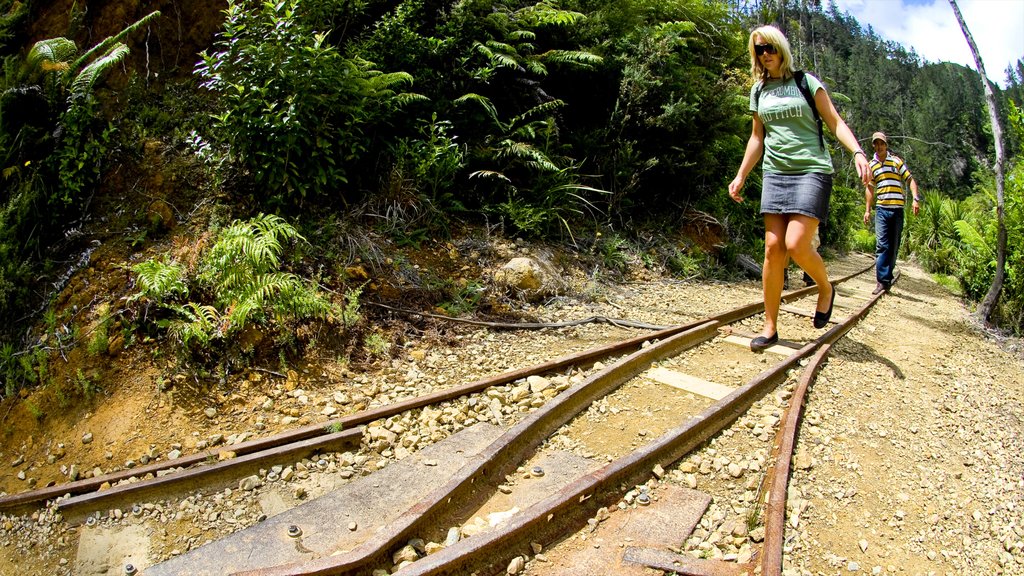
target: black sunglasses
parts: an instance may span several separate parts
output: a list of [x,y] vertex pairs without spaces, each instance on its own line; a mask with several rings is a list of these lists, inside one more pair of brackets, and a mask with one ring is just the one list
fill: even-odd
[[774,45],[769,43],[769,44],[754,44],[755,55],[760,56],[765,53],[772,55],[777,53],[777,49]]

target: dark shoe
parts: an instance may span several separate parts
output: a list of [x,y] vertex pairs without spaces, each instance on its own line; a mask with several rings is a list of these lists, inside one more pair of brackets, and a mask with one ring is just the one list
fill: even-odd
[[829,307],[827,311],[823,313],[816,310],[813,319],[813,327],[820,329],[826,327],[830,319],[832,314],[836,291],[834,284],[831,284],[832,289],[832,293]]
[[760,352],[770,347],[778,342],[778,333],[776,332],[770,337],[759,336],[750,341],[750,349],[755,352]]
[[874,290],[872,291],[872,295],[876,295],[884,291],[889,293],[890,287],[880,282],[876,286]]

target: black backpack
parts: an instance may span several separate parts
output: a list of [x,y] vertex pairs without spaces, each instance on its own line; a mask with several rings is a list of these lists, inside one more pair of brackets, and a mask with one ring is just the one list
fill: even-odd
[[[825,149],[823,133],[823,122],[817,110],[813,95],[810,90],[805,72],[801,70],[794,71],[794,79],[799,90],[807,102],[811,110],[818,129],[819,142],[822,150]],[[755,110],[758,106],[763,85],[762,81],[755,92]],[[766,136],[767,127],[763,124]]]

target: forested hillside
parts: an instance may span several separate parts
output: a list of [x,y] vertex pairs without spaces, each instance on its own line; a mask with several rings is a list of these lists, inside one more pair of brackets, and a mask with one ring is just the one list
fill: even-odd
[[[0,315],[4,327],[0,363],[5,395],[47,382],[47,357],[74,345],[95,355],[129,345],[158,345],[201,365],[239,354],[300,354],[317,325],[341,326],[339,351],[367,346],[374,327],[359,312],[361,298],[382,285],[371,277],[386,273],[399,277],[421,305],[455,312],[501,308],[480,279],[428,277],[395,253],[437,245],[465,226],[566,246],[592,258],[602,277],[614,278],[628,259],[684,277],[729,277],[742,253],[759,260],[764,244],[755,203],[733,204],[725,194],[750,131],[748,32],[759,23],[775,23],[788,34],[801,67],[823,79],[847,122],[865,145],[872,131],[886,131],[894,151],[908,161],[927,198],[921,216],[909,222],[904,257],[914,257],[977,301],[994,275],[994,145],[979,74],[956,64],[932,64],[882,39],[833,7],[816,1],[596,0],[357,0],[58,2],[0,0],[0,49],[5,71],[0,90]],[[996,96],[1006,126],[1008,273],[997,320],[1006,331],[1024,331],[1024,246],[1012,241],[1024,232],[1024,166],[1019,161],[1024,128],[1017,108],[1024,99],[1024,61],[1019,61]],[[848,155],[830,139],[838,183],[824,237],[828,250],[873,250],[873,232],[860,223],[864,200]],[[374,294],[379,301],[410,298],[399,290]]]

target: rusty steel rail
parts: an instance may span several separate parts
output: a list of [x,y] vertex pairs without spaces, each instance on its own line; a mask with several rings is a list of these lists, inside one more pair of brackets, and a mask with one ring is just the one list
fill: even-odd
[[[609,393],[656,361],[671,356],[713,337],[720,326],[763,311],[763,302],[741,307],[719,315],[705,324],[658,342],[623,359],[555,398],[505,434],[467,464],[448,484],[437,490],[369,540],[349,552],[309,561],[235,573],[235,576],[325,575],[332,574],[369,574],[375,564],[386,561],[391,548],[423,527],[425,523],[450,510],[454,501],[463,506],[479,505],[497,489],[497,483],[549,435],[600,397]],[[610,494],[618,499],[618,487],[648,474],[655,464],[670,464],[719,431],[748,409],[750,405],[785,378],[785,373],[824,342],[821,338],[804,346],[779,363],[702,413],[697,420],[671,431],[654,443],[583,478],[512,519],[510,525],[502,530],[475,536],[420,560],[402,570],[400,574],[459,574],[477,566],[483,557],[489,563],[509,552],[509,539],[529,537],[537,542],[545,533],[552,542],[566,530],[555,518],[572,519],[568,524],[575,524],[582,511],[599,508]],[[794,300],[817,291],[816,285],[786,294],[783,301]],[[869,270],[870,266],[833,282],[838,284]]]
[[633,561],[656,569],[670,570],[682,576],[748,576],[755,573],[758,563],[761,568],[760,576],[781,576],[785,513],[791,460],[806,393],[827,358],[833,344],[855,326],[879,300],[882,294],[872,296],[863,306],[824,334],[815,341],[819,347],[803,369],[776,434],[769,466],[763,482],[769,487],[764,517],[765,537],[759,556],[756,550],[750,563],[727,562],[718,560],[700,560],[663,552],[637,549],[631,552]]
[[831,350],[832,345],[862,319],[883,294],[879,293],[866,302],[864,306],[841,324],[828,331],[822,338],[825,342],[805,367],[791,397],[789,406],[777,433],[773,451],[775,455],[767,474],[768,498],[765,509],[765,535],[761,556],[762,576],[780,576],[782,572],[782,562],[784,527],[790,467],[797,432],[802,415],[805,395]]
[[[414,409],[453,399],[530,376],[602,359],[639,346],[651,339],[663,338],[691,328],[707,320],[696,321],[624,340],[478,380],[459,386],[380,407],[362,411],[321,423],[302,427],[267,437],[209,450],[171,460],[158,461],[144,466],[24,492],[0,497],[0,511],[64,496],[97,491],[104,485],[141,477],[170,469],[185,468],[223,459],[226,452],[242,455],[268,452],[275,448],[327,434],[329,430],[348,429]],[[173,483],[175,474],[163,477],[165,486]],[[226,460],[220,471],[232,467],[232,460]]]
[[[646,446],[608,464],[597,471],[582,477],[558,492],[513,517],[501,528],[471,537],[419,560],[399,572],[403,576],[434,576],[464,574],[478,570],[487,574],[507,563],[509,552],[524,546],[527,540],[545,543],[556,542],[568,530],[577,530],[602,507],[612,505],[621,498],[620,487],[642,483],[656,466],[668,466],[723,429],[743,413],[757,400],[784,380],[788,370],[799,365],[799,361],[812,352],[816,344],[811,342],[706,409],[694,419],[664,434]],[[311,574],[350,574],[339,570],[335,572],[315,572]],[[290,574],[307,574],[301,571]]]
[[608,394],[624,382],[640,373],[653,361],[667,357],[714,337],[721,322],[711,320],[684,332],[674,335],[635,352],[570,388],[535,411],[504,433],[489,446],[469,460],[447,484],[436,490],[368,540],[349,552],[297,564],[291,564],[238,573],[253,576],[352,574],[369,574],[377,563],[385,561],[390,554],[390,548],[411,535],[435,518],[449,512],[454,502],[461,507],[479,505],[493,494],[506,475],[515,470],[519,463],[547,437],[597,399]]
[[208,484],[210,479],[218,474],[235,476],[240,473],[250,473],[265,465],[304,458],[308,455],[323,450],[340,450],[359,445],[365,428],[359,427],[286,444],[280,446],[211,464],[132,483],[122,484],[103,490],[88,493],[57,501],[56,508],[68,518],[85,516],[89,511],[112,507],[111,501],[148,494],[172,485],[182,488],[197,488]]
[[[0,511],[14,509],[68,495],[72,496],[101,491],[102,487],[172,469],[187,469],[203,466],[212,461],[219,462],[230,452],[238,456],[264,453],[268,459],[274,458],[276,448],[328,434],[330,430],[348,429],[414,409],[450,400],[534,375],[558,370],[571,366],[599,360],[637,347],[650,340],[665,338],[712,320],[729,323],[763,311],[763,302],[738,307],[717,315],[635,337],[478,380],[459,386],[315,424],[294,429],[267,437],[209,450],[171,460],[164,460],[138,467],[10,495],[0,496]],[[161,477],[160,485],[171,490],[177,482],[195,484],[196,474],[183,475],[178,471]],[[817,291],[812,285],[783,295],[783,302],[795,300]],[[233,458],[220,464],[216,472],[226,474],[235,466],[248,466],[251,460],[233,462]],[[145,490],[149,487],[145,482],[131,482],[125,490]],[[836,281],[838,283],[864,272],[869,267]],[[99,507],[104,499],[101,495],[94,501]]]

